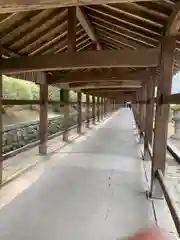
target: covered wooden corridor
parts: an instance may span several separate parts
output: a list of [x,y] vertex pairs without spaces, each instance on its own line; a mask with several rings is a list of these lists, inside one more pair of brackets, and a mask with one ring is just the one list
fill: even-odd
[[[84,140],[73,145],[70,151],[64,150],[60,150],[51,156],[50,160],[42,166],[34,168],[31,173],[21,176],[19,184],[17,180],[1,190],[0,197],[0,239],[4,240],[43,239],[43,240],[56,239],[68,240],[75,239],[105,239],[109,240],[118,239],[123,239],[131,234],[144,227],[150,226],[157,223],[161,227],[169,226],[166,230],[173,238],[176,235],[171,224],[170,217],[162,207],[159,209],[153,209],[153,202],[146,198],[145,192],[148,188],[148,183],[146,178],[142,160],[139,154],[135,131],[135,126],[132,111],[122,108],[111,117],[100,124],[100,128],[94,130],[90,130]],[[27,181],[33,183],[27,189],[18,195],[6,205],[2,206],[3,202],[12,195],[12,189],[16,186],[21,187],[21,177],[25,185]],[[162,200],[157,200],[161,205]],[[33,178],[37,178],[35,182]]]
[[[75,106],[77,113],[76,129],[79,135],[83,134],[81,129],[84,122],[88,129],[91,121],[95,124],[119,109],[97,132],[93,130],[92,135],[80,144],[75,145],[71,151],[65,154],[65,158],[61,160],[61,152],[53,155],[54,165],[49,164],[36,182],[21,194],[1,209],[0,214],[1,223],[0,228],[0,237],[4,240],[19,239],[113,239],[125,237],[137,229],[158,220],[155,216],[155,210],[151,203],[158,199],[165,199],[167,203],[179,236],[180,236],[180,219],[179,214],[167,188],[165,178],[166,167],[167,133],[169,114],[169,105],[173,103],[180,104],[180,94],[171,95],[172,76],[180,70],[180,39],[179,35],[180,25],[180,2],[175,0],[136,0],[68,0],[45,1],[37,0],[30,1],[22,0],[0,0],[0,137],[0,185],[4,184],[3,179],[5,160],[35,146],[38,146],[38,155],[46,159],[48,155],[48,140],[61,135],[63,142],[69,143],[69,124],[71,105]],[[3,136],[3,105],[29,105],[39,105],[39,114],[38,135],[35,142],[14,151],[5,153],[4,148],[5,142]],[[3,94],[3,74],[34,82],[39,85],[40,93],[39,99],[32,100],[18,99],[7,99]],[[57,129],[55,134],[49,136],[48,127],[48,104],[57,104],[62,110],[63,120],[62,127]],[[145,175],[138,153],[132,126],[133,116],[139,138],[143,146],[143,159],[151,164],[147,178],[150,179],[149,185],[144,189]],[[59,87],[59,99],[55,101],[48,98],[48,85]],[[72,88],[77,94],[77,102],[70,101],[69,93]],[[126,101],[132,101],[132,112],[122,109]],[[86,99],[82,101],[82,94],[86,94]],[[86,112],[83,118],[82,111],[83,106]]]

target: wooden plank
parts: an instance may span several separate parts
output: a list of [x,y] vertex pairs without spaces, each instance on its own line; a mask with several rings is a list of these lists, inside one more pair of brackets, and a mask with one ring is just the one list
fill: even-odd
[[97,47],[97,50],[102,50],[102,47],[98,38],[93,27],[84,10],[82,7],[77,7],[76,9],[76,13],[77,17],[83,28],[91,40],[95,43],[96,43]]
[[[20,0],[14,0],[12,3],[12,0],[0,0],[0,13],[6,13],[22,11],[27,11],[41,9],[56,8],[65,7],[78,6],[102,4],[117,3],[133,2],[136,0],[98,0],[94,1],[90,0],[85,0],[81,1],[77,0],[67,0],[69,1],[63,0],[47,0],[46,2],[39,0],[34,0],[32,3],[26,1],[28,0],[24,0],[18,1]],[[138,0],[138,2],[144,1],[145,0]],[[147,0],[145,1],[150,1],[151,0]]]
[[[40,86],[40,117],[39,134],[39,141],[40,139],[39,146],[39,152],[41,155],[45,155],[47,154],[47,150],[48,132],[48,85],[45,78],[43,83],[41,83]],[[44,75],[44,79],[45,77]]]
[[86,127],[89,128],[90,120],[90,95],[88,94],[86,94]]
[[[167,144],[167,134],[169,115],[169,104],[162,104],[159,100],[157,103],[156,111],[155,124],[154,139],[153,152],[152,171],[151,192],[151,196],[157,198],[162,198],[163,194],[161,189],[155,176],[155,172],[160,169],[164,175],[165,171],[166,156]],[[158,91],[157,95],[158,99],[164,96],[168,96],[171,94],[172,78],[172,74],[174,55],[175,48],[176,42],[176,37],[169,36],[162,39],[160,67],[160,75],[158,79]]]
[[59,83],[57,82],[70,83],[74,83],[72,82],[78,83],[85,82],[104,81],[127,81],[141,81],[148,78],[148,76],[147,71],[143,70],[135,71],[124,71],[121,69],[111,68],[113,69],[94,69],[87,71],[78,71],[68,72],[64,73],[54,72],[50,75],[48,75],[48,84]]
[[180,1],[179,1],[174,5],[172,13],[169,18],[166,28],[166,35],[169,36],[167,35],[172,36],[177,35],[178,31],[180,28],[180,18],[179,20],[180,12]]
[[128,49],[124,50],[106,51],[85,51],[73,53],[69,52],[55,54],[43,55],[38,55],[32,56],[3,59],[0,60],[1,70],[4,73],[13,73],[35,71],[62,70],[74,69],[78,69],[85,68],[83,69],[94,68],[127,67],[154,67],[158,66],[158,62],[160,53],[160,48],[146,49],[142,49],[140,48],[134,51]]
[[81,133],[82,125],[82,94],[80,90],[78,93],[77,91],[77,109],[78,113],[77,118],[77,133],[79,134]]

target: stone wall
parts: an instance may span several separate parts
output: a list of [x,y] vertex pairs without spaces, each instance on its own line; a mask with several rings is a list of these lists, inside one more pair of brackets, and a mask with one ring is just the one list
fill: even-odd
[[[34,142],[38,140],[39,125],[39,121],[34,120],[36,121],[21,122],[23,123],[15,124],[4,127],[3,136],[3,152],[4,154],[22,147],[30,143]],[[63,115],[57,117],[49,118],[48,123],[48,134],[49,136],[60,131],[63,131]],[[71,114],[69,117],[69,121],[68,126],[70,127],[77,124],[77,114]],[[85,117],[85,113],[82,113],[82,120],[85,120],[86,116]]]

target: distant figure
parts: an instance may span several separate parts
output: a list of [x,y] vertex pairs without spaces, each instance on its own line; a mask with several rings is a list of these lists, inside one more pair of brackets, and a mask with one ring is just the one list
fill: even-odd
[[129,100],[126,104],[127,108],[129,108],[131,110],[132,109],[132,105],[130,101]]

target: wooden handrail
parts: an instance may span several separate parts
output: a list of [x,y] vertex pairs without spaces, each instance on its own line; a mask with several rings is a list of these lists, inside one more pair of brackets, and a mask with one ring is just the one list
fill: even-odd
[[174,223],[179,236],[180,238],[180,218],[178,214],[178,210],[175,204],[172,199],[171,193],[169,192],[168,188],[165,183],[163,174],[161,170],[159,169],[158,169],[155,174],[157,178],[158,179],[164,195],[166,201],[168,206]]

